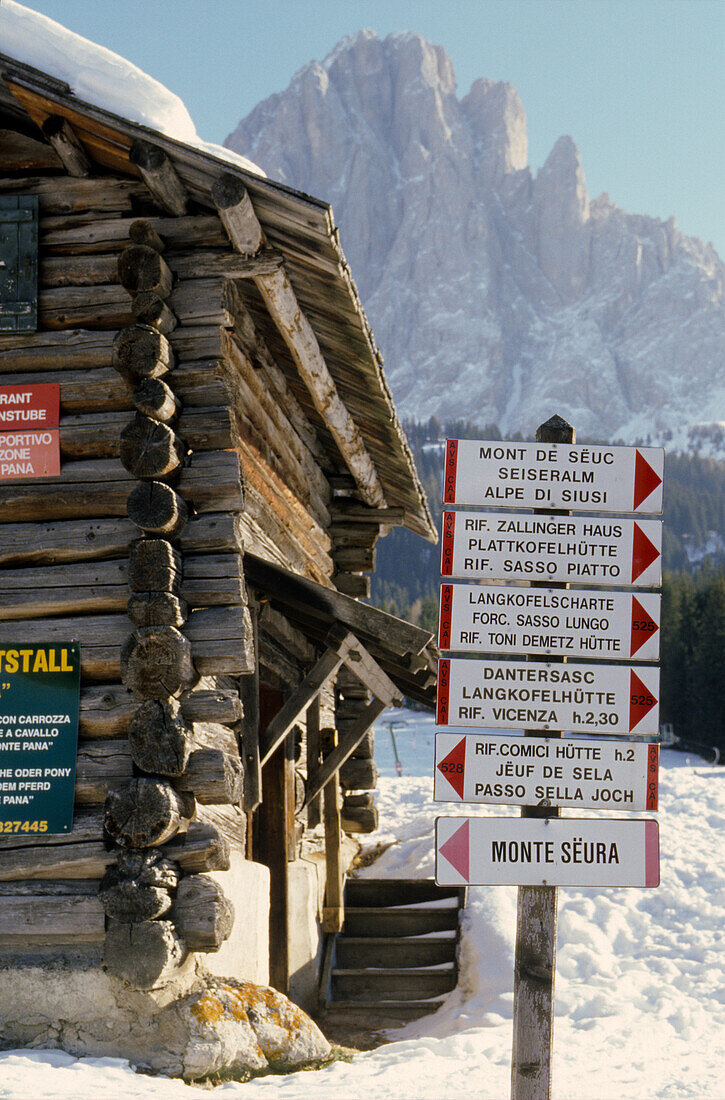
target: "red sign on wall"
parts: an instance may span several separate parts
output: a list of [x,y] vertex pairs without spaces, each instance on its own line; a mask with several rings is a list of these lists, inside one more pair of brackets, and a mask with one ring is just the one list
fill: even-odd
[[16,386],[0,386],[0,481],[56,476],[60,475],[59,423],[60,386],[57,382]]

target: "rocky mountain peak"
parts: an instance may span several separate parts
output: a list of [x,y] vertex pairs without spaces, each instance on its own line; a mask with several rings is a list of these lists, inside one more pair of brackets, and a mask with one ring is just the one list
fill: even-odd
[[227,138],[226,145],[257,162],[272,177],[330,200],[341,229],[342,241],[386,361],[386,371],[401,414],[421,419],[462,417],[530,435],[536,425],[556,411],[574,423],[580,436],[602,439],[668,438],[684,444],[694,424],[725,418],[725,293],[725,270],[714,249],[680,233],[673,222],[623,212],[605,196],[590,201],[578,149],[570,136],[560,137],[535,177],[527,166],[527,127],[523,108],[513,85],[482,78],[459,100],[453,66],[445,51],[412,32],[378,37],[368,29],[342,40],[326,58],[303,67],[285,91],[260,103]]

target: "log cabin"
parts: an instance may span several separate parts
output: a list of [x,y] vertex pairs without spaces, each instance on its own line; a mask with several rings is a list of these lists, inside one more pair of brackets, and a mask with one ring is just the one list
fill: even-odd
[[[372,725],[386,707],[408,697],[430,707],[435,697],[435,651],[430,634],[361,602],[368,595],[377,539],[399,524],[435,542],[431,516],[332,217],[325,203],[81,99],[60,79],[0,54],[0,388],[55,384],[59,389],[59,473],[0,477],[0,646],[80,643],[80,694],[73,825],[68,833],[6,832],[0,837],[0,1015],[5,1043],[72,1046],[94,1052],[130,1053],[98,1028],[114,1029],[123,1003],[149,1011],[186,991],[205,972],[270,984],[304,1006],[314,1002],[325,936],[340,929],[344,914],[342,889],[356,834],[376,828]],[[41,980],[44,1010],[34,1012]]]

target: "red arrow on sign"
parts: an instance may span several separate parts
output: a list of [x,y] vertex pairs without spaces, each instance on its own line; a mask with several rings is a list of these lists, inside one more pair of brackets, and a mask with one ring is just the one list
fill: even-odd
[[439,854],[445,857],[454,869],[467,881],[469,877],[469,819],[440,847]]
[[457,793],[459,798],[463,799],[463,793],[465,773],[465,754],[466,738],[464,737],[438,765],[438,769]]
[[633,510],[637,509],[642,502],[646,500],[657,487],[662,483],[662,479],[647,461],[638,449],[635,458],[634,492],[633,505]]
[[634,656],[644,643],[658,631],[659,627],[644,608],[637,598],[633,595],[632,599],[630,656]]
[[632,574],[631,579],[633,583],[660,555],[660,552],[642,530],[638,524],[634,521],[632,562]]
[[629,722],[630,733],[634,728],[657,703],[656,698],[637,675],[633,669],[630,669],[630,699]]

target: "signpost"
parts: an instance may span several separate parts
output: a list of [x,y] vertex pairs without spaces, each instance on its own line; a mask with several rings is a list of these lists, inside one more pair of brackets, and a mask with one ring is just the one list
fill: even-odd
[[659,669],[648,666],[634,667],[626,665],[580,663],[558,664],[530,661],[502,661],[459,658],[444,658],[439,661],[437,696],[437,725],[448,726],[501,729],[564,730],[605,734],[657,734],[659,727]]
[[522,507],[545,509],[574,509],[580,511],[662,513],[664,454],[663,449],[582,445],[523,443],[463,440],[447,440],[444,485],[444,504]]
[[80,675],[80,647],[77,641],[63,644],[19,645],[0,649],[0,833],[64,833],[72,829],[78,728]]
[[[560,806],[657,809],[658,747],[632,739],[658,733],[659,671],[651,666],[615,664],[624,660],[657,661],[659,650],[660,598],[649,592],[605,591],[609,586],[647,588],[661,583],[661,522],[609,515],[616,512],[661,513],[665,453],[661,449],[576,445],[574,428],[556,415],[537,429],[535,444],[447,440],[444,503],[520,510],[443,512],[441,571],[444,577],[487,581],[479,586],[442,584],[439,641],[442,650],[475,654],[530,656],[527,661],[447,657],[438,662],[437,725],[476,728],[481,734],[436,734],[435,797],[437,801],[522,805],[521,818],[438,818],[436,822],[436,881],[442,885],[501,884],[518,885],[513,1015],[512,1100],[547,1100],[550,1096],[558,886],[655,886],[659,883],[659,842],[657,821],[636,819],[562,819]],[[564,730],[597,734],[597,739],[563,738]],[[524,736],[505,736],[490,729],[523,729]],[[569,657],[599,658],[599,663],[567,663]],[[629,734],[631,741],[612,741],[611,734]],[[518,582],[514,588],[495,585],[498,580]],[[575,517],[571,510],[600,514]]]
[[608,740],[562,739],[495,735],[486,731],[485,735],[437,733],[435,739],[434,800],[442,802],[527,805],[554,805],[581,808],[656,811],[658,802],[658,745],[646,743]]
[[495,818],[462,818],[440,817],[436,821],[436,882],[445,886],[476,885],[560,886],[583,887],[651,887],[659,885],[659,843],[657,822],[651,819]]
[[660,520],[602,519],[598,517],[546,516],[521,513],[443,512],[442,571],[443,576],[492,580],[512,580],[572,582],[580,584],[654,586],[661,584],[661,553],[662,525]]
[[0,386],[0,482],[60,475],[59,420],[60,385],[56,382],[15,386]]
[[659,658],[660,596],[653,593],[610,592],[599,590],[571,590],[456,584],[443,584],[441,588],[440,605],[439,648],[453,651],[613,658],[655,661]]

